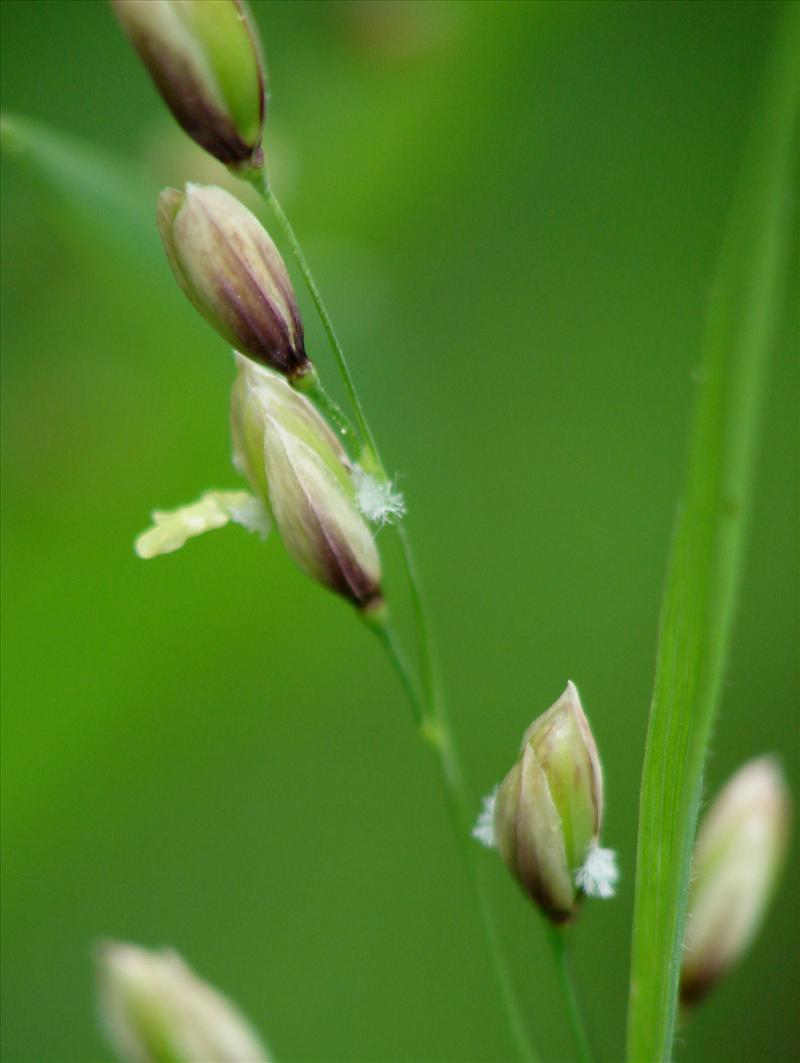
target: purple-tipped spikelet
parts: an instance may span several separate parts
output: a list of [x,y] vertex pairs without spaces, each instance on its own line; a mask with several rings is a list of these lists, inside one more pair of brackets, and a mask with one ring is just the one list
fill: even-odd
[[184,192],[168,188],[160,193],[157,216],[160,234],[176,279],[194,306],[231,346],[272,369],[297,380],[312,369],[304,347],[303,328],[290,278],[277,248],[257,218],[234,197],[219,187],[188,184]]
[[262,138],[265,110],[265,76],[258,38],[242,0],[111,0],[115,13],[179,125],[206,151],[233,170],[259,169],[263,163]]
[[238,355],[238,375],[232,394],[232,430],[236,463],[267,506],[289,554],[311,578],[351,601],[362,611],[375,615],[382,605],[380,560],[372,532],[357,509],[353,470],[337,437],[307,398],[297,394],[282,377]]

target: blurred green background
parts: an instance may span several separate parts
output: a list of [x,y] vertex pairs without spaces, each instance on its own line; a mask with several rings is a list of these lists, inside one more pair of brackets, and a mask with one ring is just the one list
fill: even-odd
[[[129,190],[121,222],[91,184],[67,204],[20,158],[5,159],[3,216],[4,658],[4,1061],[93,1063],[110,1056],[94,1026],[92,943],[105,936],[176,946],[202,974],[238,999],[284,1061],[496,1061],[514,1058],[476,915],[444,812],[437,774],[379,649],[342,603],[302,578],[274,539],[265,546],[234,527],[202,538],[174,557],[141,563],[131,548],[152,507],[186,503],[207,486],[235,486],[226,418],[232,365],[224,347],[178,292],[159,247],[152,211],[161,184],[222,177],[173,125],[104,2],[3,0],[3,109],[43,121],[118,157]],[[662,587],[708,291],[779,4],[765,3],[260,3],[253,4],[267,50],[273,91],[267,141],[276,182],[329,302],[390,467],[401,475],[438,633],[454,724],[476,803],[510,767],[522,729],[574,679],[580,688],[604,758],[608,799],[606,843],[619,849],[623,884],[614,902],[586,904],[576,935],[576,969],[600,1059],[622,1059],[638,789]],[[731,663],[707,776],[711,792],[748,756],[777,749],[800,794],[797,740],[797,314],[787,305],[772,374],[755,516]],[[796,1053],[799,937],[795,888],[787,875],[751,956],[679,1034],[679,1060],[778,1062]],[[568,1060],[572,1048],[541,923],[492,854],[485,854],[518,985],[545,1060]],[[302,289],[311,353],[333,383],[333,365]],[[402,593],[391,534],[384,534],[389,592]]]

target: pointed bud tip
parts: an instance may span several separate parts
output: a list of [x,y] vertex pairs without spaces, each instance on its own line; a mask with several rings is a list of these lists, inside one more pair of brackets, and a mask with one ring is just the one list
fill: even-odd
[[787,782],[781,758],[776,754],[769,753],[761,755],[746,763],[740,771],[742,778],[748,778],[752,785],[775,791],[785,791],[787,787]]
[[585,713],[577,686],[572,680],[568,680],[564,691],[556,704],[569,711],[574,713],[584,720],[586,720]]

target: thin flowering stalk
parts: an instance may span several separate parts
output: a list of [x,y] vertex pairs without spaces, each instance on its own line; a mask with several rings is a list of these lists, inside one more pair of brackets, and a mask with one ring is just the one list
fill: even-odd
[[581,1063],[593,1063],[593,1056],[590,1043],[585,1029],[578,999],[567,958],[568,929],[555,926],[548,926],[548,935],[552,948],[560,984],[567,1006],[569,1021]]
[[[393,627],[389,621],[377,623],[365,616],[365,621],[377,635],[406,692],[421,736],[436,752],[451,820],[468,876],[475,892],[484,931],[510,1026],[521,1057],[529,1063],[536,1063],[537,1054],[531,1042],[513,984],[489,896],[469,842],[472,806],[448,721],[414,551],[408,533],[402,522],[397,525],[406,577],[411,595],[423,688],[421,696],[403,654]],[[258,173],[243,173],[239,175],[254,185],[278,222],[301,272],[326,333],[354,414],[356,431],[362,447],[359,460],[364,469],[386,483],[388,478],[336,331],[294,230],[271,186],[265,167]],[[314,397],[324,407],[331,401],[316,380],[318,392]]]
[[345,443],[352,449],[358,450],[359,435],[350,420],[324,388],[317,374],[309,374],[300,382],[296,382],[295,386],[311,399],[334,426]]
[[412,544],[405,525],[399,521],[397,528],[410,590],[418,645],[418,655],[427,702],[435,718],[446,715],[441,690],[441,681],[422,592],[421,583]]
[[426,702],[420,694],[417,684],[407,661],[403,650],[398,641],[394,627],[387,623],[380,623],[372,626],[376,636],[381,643],[391,662],[408,698],[417,727],[422,731],[424,727],[426,712]]

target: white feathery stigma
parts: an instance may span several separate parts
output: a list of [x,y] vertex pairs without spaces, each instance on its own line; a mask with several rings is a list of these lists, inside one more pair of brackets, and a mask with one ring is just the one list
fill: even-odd
[[593,842],[588,851],[584,862],[580,869],[575,873],[575,885],[588,896],[606,899],[613,896],[619,876],[614,850],[600,847]]
[[472,830],[472,837],[488,848],[492,849],[497,847],[497,842],[494,824],[494,816],[496,800],[499,786],[496,786],[491,792],[483,798],[481,811]]
[[382,481],[356,465],[353,470],[353,477],[356,488],[356,504],[359,510],[368,520],[381,526],[396,522],[406,514],[406,504],[402,493],[396,490],[391,481]]

